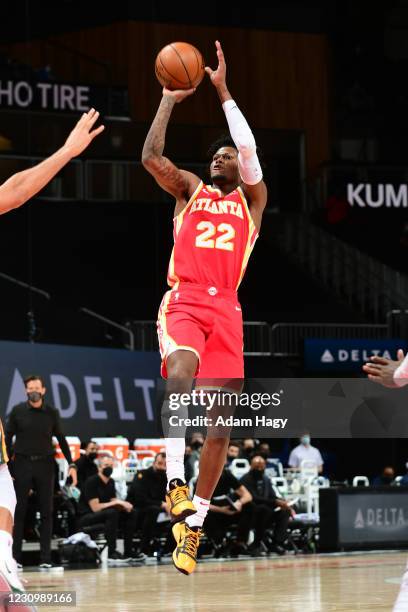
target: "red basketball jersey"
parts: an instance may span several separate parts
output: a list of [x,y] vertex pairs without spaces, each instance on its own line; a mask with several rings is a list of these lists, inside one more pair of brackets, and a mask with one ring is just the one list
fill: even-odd
[[247,264],[258,234],[250,214],[246,199],[240,187],[223,197],[219,190],[201,182],[181,213],[174,218],[174,245],[168,269],[168,285],[173,288],[181,281],[237,290],[245,272]]

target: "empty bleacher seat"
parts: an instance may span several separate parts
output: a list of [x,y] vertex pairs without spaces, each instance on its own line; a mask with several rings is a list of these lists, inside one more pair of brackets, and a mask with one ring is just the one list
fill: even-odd
[[125,479],[126,483],[128,483],[132,482],[139,468],[139,462],[134,460],[135,459],[127,459],[122,462],[123,470],[124,468]]
[[277,496],[278,497],[285,499],[289,493],[289,489],[287,480],[283,477],[278,476],[276,477],[271,477],[272,485]]
[[234,476],[238,479],[239,479],[250,470],[250,465],[248,460],[244,458],[236,458],[234,459],[233,459],[229,467],[230,470]]
[[369,485],[369,479],[365,476],[356,476],[353,478],[352,485],[354,487],[363,486],[368,487]]
[[307,460],[303,460],[300,465],[300,478],[302,483],[309,482],[315,479],[318,475],[318,468],[314,461]]
[[268,477],[272,478],[273,477],[283,477],[283,466],[281,462],[278,458],[268,458],[266,461],[266,466],[265,473]]

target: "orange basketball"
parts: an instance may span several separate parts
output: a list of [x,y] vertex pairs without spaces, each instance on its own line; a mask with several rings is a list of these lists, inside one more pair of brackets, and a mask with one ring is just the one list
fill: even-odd
[[158,53],[155,63],[155,73],[160,83],[165,87],[171,90],[180,89],[188,89],[197,87],[204,77],[205,71],[205,65],[203,57],[199,50],[189,43],[183,42],[175,42],[167,45]]

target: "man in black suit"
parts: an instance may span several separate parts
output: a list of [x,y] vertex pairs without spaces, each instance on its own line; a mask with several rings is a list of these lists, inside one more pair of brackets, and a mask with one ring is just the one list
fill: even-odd
[[[57,438],[63,453],[69,465],[69,473],[75,486],[77,482],[76,466],[73,462],[68,444],[62,430],[59,411],[45,401],[46,389],[42,377],[38,375],[27,376],[24,382],[28,400],[13,407],[6,422],[6,442],[8,454],[12,459],[11,468],[17,500],[15,519],[13,553],[18,564],[22,562],[22,545],[25,517],[27,508],[28,494],[31,488],[36,489],[41,516],[40,542],[41,550],[40,569],[52,569],[51,544],[53,521],[53,502],[55,471],[54,450],[52,440],[53,435]],[[14,447],[11,442],[15,435]]]

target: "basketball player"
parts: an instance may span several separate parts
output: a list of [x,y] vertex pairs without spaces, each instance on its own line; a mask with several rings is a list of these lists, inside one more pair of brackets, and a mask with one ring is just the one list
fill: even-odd
[[391,388],[396,388],[404,386],[408,383],[408,353],[405,357],[403,352],[400,348],[397,353],[397,360],[392,360],[378,356],[374,356],[370,357],[370,362],[364,365],[363,369],[367,374],[369,379],[386,387]]
[[[88,113],[84,113],[68,137],[64,145],[50,157],[33,167],[15,174],[0,186],[0,215],[22,205],[42,189],[71,159],[79,155],[85,150],[95,137],[103,131],[104,126],[92,129],[100,114],[92,108]],[[12,555],[12,538],[14,514],[16,503],[16,498],[13,483],[7,465],[8,460],[5,443],[3,427],[0,419],[0,572],[7,582],[12,590],[24,590],[18,577],[16,565]],[[72,476],[76,481],[76,474],[72,471]]]
[[[232,138],[216,145],[210,166],[211,184],[206,186],[195,174],[177,168],[163,153],[167,125],[174,105],[193,93],[194,89],[171,91],[163,88],[163,96],[143,148],[142,162],[161,187],[175,197],[174,228],[174,246],[169,265],[168,282],[171,289],[165,294],[159,310],[158,327],[163,377],[168,378],[167,390],[183,392],[192,390],[189,381],[199,375],[199,379],[244,379],[242,313],[236,294],[261,225],[261,219],[267,200],[267,192],[256,150],[254,137],[244,117],[229,93],[226,83],[226,64],[220,43],[216,41],[218,65],[216,71],[206,66],[206,71],[216,89],[223,108]],[[209,436],[209,430],[202,450],[196,493],[191,502],[184,476],[184,460],[185,440],[179,437],[166,438],[168,500],[174,525],[173,532],[177,545],[172,557],[175,567],[184,574],[190,574],[195,568],[200,535],[212,495],[225,463],[229,437]]]

